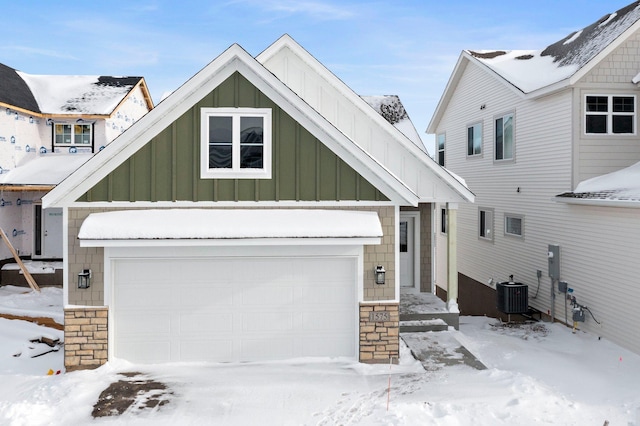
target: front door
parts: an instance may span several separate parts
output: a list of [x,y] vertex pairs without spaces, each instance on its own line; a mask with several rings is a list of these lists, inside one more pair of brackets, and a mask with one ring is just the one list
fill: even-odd
[[42,209],[40,205],[35,205],[35,241],[34,258],[61,259],[63,256],[63,243],[62,235],[63,229],[62,208],[54,208]]
[[399,229],[400,273],[400,283],[402,287],[415,287],[415,243],[414,239],[415,225],[415,217],[407,216],[401,216],[400,220]]

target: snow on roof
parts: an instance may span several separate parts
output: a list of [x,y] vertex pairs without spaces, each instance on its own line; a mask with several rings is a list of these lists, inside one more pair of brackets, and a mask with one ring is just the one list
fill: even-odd
[[154,209],[140,210],[116,211],[90,214],[84,221],[77,237],[82,240],[200,239],[292,238],[378,238],[383,236],[380,221],[376,212],[324,210],[279,209],[275,210],[261,209]]
[[637,1],[613,13],[605,16],[594,23],[580,30],[573,33],[542,50],[486,51],[467,51],[470,55],[490,68],[522,91],[528,93],[559,82],[570,77],[595,57],[640,19],[640,1]]
[[420,137],[408,115],[402,103],[397,95],[384,95],[380,96],[360,96],[366,102],[378,113],[422,150],[426,151],[423,142]]
[[83,154],[79,153],[71,154],[60,154],[48,153],[34,158],[27,161],[5,174],[0,175],[0,184],[11,185],[57,185],[74,171],[87,161],[94,154]]
[[32,75],[17,71],[17,73],[26,83],[35,97],[41,112],[49,114],[75,114],[110,115],[125,97],[141,79],[141,77],[78,76],[60,75]]
[[558,195],[559,197],[566,198],[573,198],[597,200],[640,201],[640,162],[629,167],[607,174],[586,180],[578,184],[575,191]]

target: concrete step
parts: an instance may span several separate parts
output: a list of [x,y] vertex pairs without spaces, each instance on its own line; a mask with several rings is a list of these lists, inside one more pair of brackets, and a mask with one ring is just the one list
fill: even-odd
[[400,321],[400,332],[403,333],[423,332],[436,331],[444,331],[448,330],[449,325],[443,320],[439,318],[434,319],[420,320]]
[[406,322],[420,321],[441,320],[447,325],[455,328],[456,330],[459,329],[459,313],[438,312],[436,313],[416,313],[406,314],[400,313],[399,319],[401,323]]

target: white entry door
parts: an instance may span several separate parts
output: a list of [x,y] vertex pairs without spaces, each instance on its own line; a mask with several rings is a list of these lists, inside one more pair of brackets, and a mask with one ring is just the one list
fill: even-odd
[[411,216],[403,216],[401,215],[399,227],[400,274],[400,283],[402,287],[415,287],[415,282],[415,217]]
[[35,240],[34,258],[42,258],[61,259],[63,256],[63,240],[62,236],[63,228],[63,215],[62,208],[54,208],[42,209],[40,205],[35,205],[36,210],[35,219],[38,222],[35,227],[36,231]]

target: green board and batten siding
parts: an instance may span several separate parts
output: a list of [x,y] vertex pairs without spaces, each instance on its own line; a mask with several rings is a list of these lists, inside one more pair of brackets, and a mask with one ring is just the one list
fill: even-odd
[[[240,74],[235,73],[127,160],[79,199],[86,202],[107,201],[312,201],[351,200],[362,201],[388,201],[387,197],[379,191],[282,110]],[[200,111],[201,107],[248,107],[273,108],[273,166],[271,179],[200,179]]]

